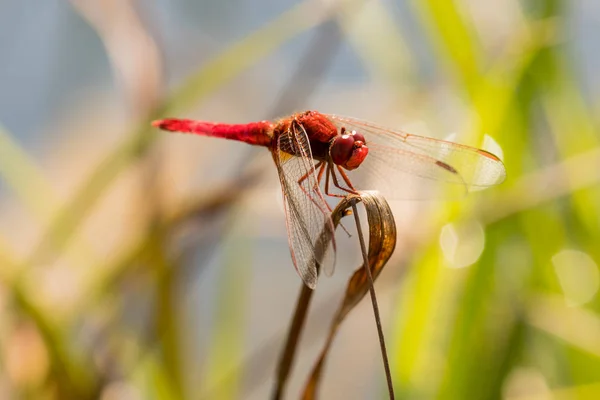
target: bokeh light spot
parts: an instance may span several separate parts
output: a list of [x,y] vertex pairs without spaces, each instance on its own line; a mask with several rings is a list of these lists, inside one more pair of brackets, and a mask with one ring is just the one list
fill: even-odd
[[527,367],[518,367],[512,370],[504,382],[502,390],[503,398],[541,398],[539,399],[549,398],[550,392],[548,385],[545,378],[539,370]]
[[577,306],[582,305],[590,301],[596,294],[600,285],[600,272],[597,265],[589,255],[581,251],[569,249],[566,249],[559,252],[552,257],[552,261],[561,286],[563,290],[567,304],[571,306]]
[[440,244],[443,253],[449,265],[454,268],[460,268],[468,266],[476,262],[482,254],[485,244],[485,234],[483,228],[479,222],[475,221],[470,221],[457,224],[447,224],[442,228],[440,236]]

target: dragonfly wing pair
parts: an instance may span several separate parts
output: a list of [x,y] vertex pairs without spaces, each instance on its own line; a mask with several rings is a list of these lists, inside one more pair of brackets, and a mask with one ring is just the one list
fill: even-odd
[[378,190],[391,199],[422,199],[463,197],[467,192],[478,190],[501,183],[506,177],[505,168],[501,160],[489,152],[472,147],[455,143],[411,134],[378,126],[372,123],[346,117],[328,115],[329,120],[340,129],[344,127],[346,131],[356,131],[364,135],[369,152],[362,164],[356,170],[348,172],[354,186],[364,190]]
[[335,251],[334,226],[330,216],[329,208],[319,187],[313,158],[307,133],[301,125],[294,121],[286,131],[280,134],[277,140],[276,147],[272,149],[273,157],[277,168],[282,190],[289,244],[293,262],[297,271],[307,286],[314,289],[317,284],[319,267],[329,276],[333,273],[335,261]]

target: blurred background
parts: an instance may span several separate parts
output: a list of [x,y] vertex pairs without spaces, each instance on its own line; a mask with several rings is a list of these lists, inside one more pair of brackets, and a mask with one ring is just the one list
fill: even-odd
[[[0,398],[63,399],[265,399],[270,395],[278,358],[301,284],[290,259],[278,178],[267,150],[224,140],[160,133],[148,126],[152,119],[170,116],[239,123],[273,118],[309,109],[361,118],[421,135],[444,138],[502,153],[509,176],[504,184],[455,202],[392,202],[398,228],[397,250],[376,283],[397,395],[408,399],[600,399],[600,73],[600,5],[597,1],[357,0],[254,1],[4,0],[0,6]],[[324,399],[388,398],[370,302],[364,300],[343,323],[326,366],[320,392]],[[339,252],[336,275],[320,279],[287,393],[297,399],[323,342],[349,276],[361,263],[356,238],[338,232]]]

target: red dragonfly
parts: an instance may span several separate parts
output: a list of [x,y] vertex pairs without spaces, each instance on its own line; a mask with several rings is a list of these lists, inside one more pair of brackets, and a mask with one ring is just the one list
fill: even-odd
[[[344,193],[358,193],[354,185],[362,190],[375,189],[394,198],[407,198],[418,192],[417,197],[429,197],[426,182],[436,182],[436,189],[442,183],[463,192],[485,188],[502,182],[506,175],[504,165],[498,157],[486,151],[451,142],[423,137],[381,127],[368,122],[306,110],[274,122],[264,121],[242,124],[229,124],[183,119],[166,119],[153,122],[153,126],[166,130],[235,140],[266,147],[270,150],[277,168],[283,194],[289,245],[294,266],[306,285],[315,289],[320,266],[328,276],[333,273],[335,258],[334,226],[330,217],[331,209],[323,195],[342,197]],[[408,186],[417,179],[417,188]],[[325,176],[324,194],[320,187]]]

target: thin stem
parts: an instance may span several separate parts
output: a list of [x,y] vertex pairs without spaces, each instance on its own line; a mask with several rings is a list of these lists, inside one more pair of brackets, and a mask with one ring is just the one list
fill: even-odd
[[374,288],[374,283],[370,267],[360,221],[356,204],[357,200],[356,199],[351,202],[356,224],[364,265],[369,282],[369,288],[379,339],[382,356],[388,388],[389,396],[390,399],[395,399],[389,364],[385,342],[378,305]]
[[277,381],[271,399],[277,400],[282,398],[292,365],[294,360],[297,347],[306,318],[313,292],[314,291],[303,284],[294,314],[293,320],[286,339],[286,343],[277,368]]

